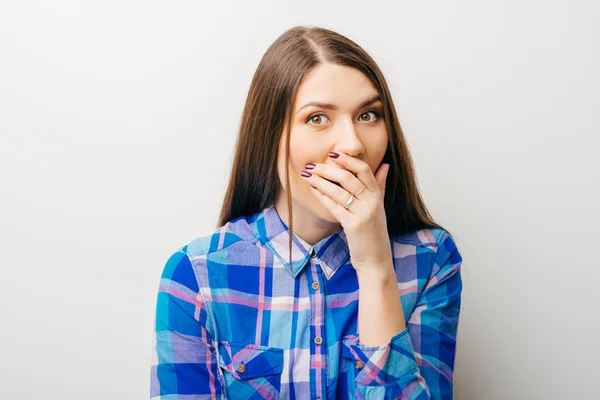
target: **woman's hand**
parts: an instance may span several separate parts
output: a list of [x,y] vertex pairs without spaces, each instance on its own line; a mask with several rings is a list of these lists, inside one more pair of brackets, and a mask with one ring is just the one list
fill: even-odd
[[[406,328],[405,320],[395,274],[384,206],[385,183],[390,164],[381,164],[374,175],[366,162],[342,153],[336,158],[334,152],[329,155],[341,168],[324,164],[313,164],[314,168],[307,168],[315,173],[311,176],[306,178],[310,183],[312,191],[319,200],[343,226],[346,234],[351,257],[351,262],[356,271],[359,284],[359,298],[358,325],[360,332],[359,342],[367,346],[379,346],[389,343],[392,336]],[[353,201],[345,208],[346,203],[353,193],[359,193]],[[327,180],[340,183],[340,187]]]
[[[330,153],[330,158],[338,164],[340,168],[330,165],[318,163],[306,166],[313,175],[305,178],[311,186],[311,190],[317,198],[343,226],[347,239],[351,257],[351,261],[359,276],[363,275],[389,277],[393,269],[392,256],[384,206],[385,184],[390,164],[381,164],[374,175],[366,162],[342,153],[336,158],[336,153]],[[345,205],[353,193],[355,197],[346,209]],[[339,182],[340,187],[330,181]]]

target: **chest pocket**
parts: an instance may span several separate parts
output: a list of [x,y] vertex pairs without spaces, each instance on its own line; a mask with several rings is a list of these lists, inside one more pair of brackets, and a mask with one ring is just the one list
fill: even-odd
[[353,335],[349,335],[342,338],[341,355],[341,362],[340,369],[344,369],[346,372],[346,387],[347,393],[343,394],[350,399],[361,399],[365,397],[364,395],[360,393],[357,383],[365,380],[365,378],[369,379],[369,375],[370,371],[367,369],[356,355],[355,347],[357,346],[357,338]]
[[219,353],[219,363],[226,384],[227,398],[231,400],[246,399],[280,399],[281,376],[284,359],[283,349],[258,345],[222,341],[218,343]]

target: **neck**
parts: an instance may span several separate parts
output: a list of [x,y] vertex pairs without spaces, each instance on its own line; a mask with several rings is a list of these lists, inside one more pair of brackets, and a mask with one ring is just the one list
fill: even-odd
[[[325,220],[317,215],[313,212],[292,200],[293,231],[295,235],[299,237],[311,245],[315,244],[324,238],[331,235],[339,229],[341,225],[339,222],[335,223]],[[290,226],[288,215],[288,203],[285,191],[282,196],[279,196],[275,203],[275,207],[280,217],[289,228]]]

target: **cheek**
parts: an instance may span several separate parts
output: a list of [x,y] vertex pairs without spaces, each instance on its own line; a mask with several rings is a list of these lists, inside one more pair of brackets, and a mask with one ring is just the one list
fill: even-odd
[[313,162],[318,162],[317,154],[319,154],[318,150],[313,143],[297,138],[296,139],[293,134],[290,143],[290,171],[294,171],[295,174],[299,174],[304,168],[307,163]]
[[[305,179],[300,176],[301,171],[303,171],[306,164],[310,162],[314,162],[319,160],[317,156],[319,150],[315,148],[314,144],[306,141],[296,135],[292,134],[290,141],[289,168],[290,182],[293,187],[300,185],[305,182]],[[285,142],[283,139],[280,144],[277,164],[278,168],[278,172],[281,184],[285,187]]]
[[374,162],[376,168],[382,160],[388,147],[389,138],[388,138],[387,131],[384,131],[378,136],[376,140],[368,144],[370,150],[369,152],[371,156],[370,158],[370,162]]

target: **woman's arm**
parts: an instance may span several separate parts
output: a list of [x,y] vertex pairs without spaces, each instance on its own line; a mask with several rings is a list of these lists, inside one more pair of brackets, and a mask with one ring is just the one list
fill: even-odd
[[151,374],[151,399],[155,400],[175,398],[179,395],[221,395],[221,386],[217,374],[218,364],[214,352],[213,341],[206,328],[206,310],[199,294],[198,281],[191,263],[186,253],[178,251],[170,257],[165,266],[161,278],[157,300],[155,323],[155,338]]
[[400,294],[394,269],[393,261],[389,260],[388,265],[366,270],[358,275],[359,289],[359,304],[358,323],[360,334],[360,342],[366,346],[379,346],[389,343],[392,336],[406,328],[404,315],[400,298]]
[[396,285],[391,285],[383,278],[360,276],[359,281],[359,340],[350,346],[355,358],[364,365],[356,377],[358,394],[367,399],[399,398],[404,399],[451,399],[453,392],[452,380],[462,285],[460,270],[462,259],[453,239],[443,230],[438,241],[437,251],[432,260],[431,274],[405,327],[404,315],[398,305],[400,296]]

